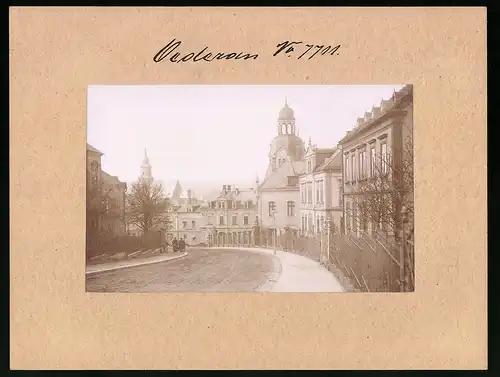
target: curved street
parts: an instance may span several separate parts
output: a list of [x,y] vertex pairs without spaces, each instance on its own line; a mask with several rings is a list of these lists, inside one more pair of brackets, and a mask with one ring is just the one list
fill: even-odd
[[260,253],[231,249],[189,249],[187,256],[176,260],[93,274],[86,277],[86,292],[219,292],[230,291],[234,292],[257,291],[275,278],[280,269],[280,262],[276,257]]

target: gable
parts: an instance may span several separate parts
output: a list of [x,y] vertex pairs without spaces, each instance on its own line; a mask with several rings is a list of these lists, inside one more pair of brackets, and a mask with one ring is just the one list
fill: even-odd
[[276,171],[270,173],[262,183],[259,187],[259,190],[280,189],[294,189],[297,187],[289,185],[289,177],[293,177],[298,176],[303,172],[303,164],[301,161],[297,161],[293,162],[289,160],[286,160],[283,165],[279,167]]

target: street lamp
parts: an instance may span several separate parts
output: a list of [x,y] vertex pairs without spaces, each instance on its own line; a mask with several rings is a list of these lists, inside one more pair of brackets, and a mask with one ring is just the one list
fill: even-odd
[[272,237],[272,241],[273,245],[274,255],[276,255],[276,210],[274,207],[271,211],[271,215],[273,223]]

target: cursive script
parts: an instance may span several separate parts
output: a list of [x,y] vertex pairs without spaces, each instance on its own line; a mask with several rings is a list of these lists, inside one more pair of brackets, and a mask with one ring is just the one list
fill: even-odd
[[254,60],[258,58],[258,54],[252,54],[240,52],[216,52],[218,53],[207,52],[208,46],[202,49],[198,53],[192,52],[187,53],[175,52],[181,45],[183,41],[176,41],[175,38],[155,54],[153,58],[154,62],[158,63],[169,57],[169,61],[173,63],[180,63],[192,61],[193,62],[198,62],[202,61],[211,62],[215,60],[229,60],[233,59],[238,60],[246,60],[250,59]]

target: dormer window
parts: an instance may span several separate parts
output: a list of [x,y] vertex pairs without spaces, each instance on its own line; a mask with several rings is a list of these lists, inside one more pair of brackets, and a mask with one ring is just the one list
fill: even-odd
[[308,172],[312,172],[312,161],[308,161],[307,166],[308,166],[307,169]]
[[289,176],[288,178],[288,182],[287,182],[289,187],[293,187],[297,185],[298,183],[298,177],[294,176]]

